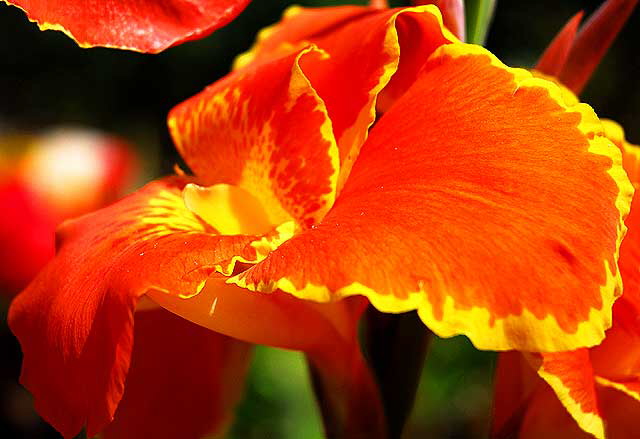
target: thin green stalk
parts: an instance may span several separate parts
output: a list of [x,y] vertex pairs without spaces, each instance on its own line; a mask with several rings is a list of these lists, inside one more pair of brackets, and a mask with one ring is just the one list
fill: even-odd
[[467,0],[465,6],[466,6],[467,40],[470,43],[484,45],[486,38],[493,16],[496,4],[496,0]]

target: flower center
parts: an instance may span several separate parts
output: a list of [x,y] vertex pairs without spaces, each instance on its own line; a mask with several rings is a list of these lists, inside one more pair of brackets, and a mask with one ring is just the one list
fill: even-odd
[[205,221],[223,235],[263,235],[274,229],[278,225],[272,223],[266,210],[260,201],[249,192],[239,187],[226,184],[218,184],[207,187],[203,187],[193,184],[188,184],[183,191],[183,197],[186,207]]

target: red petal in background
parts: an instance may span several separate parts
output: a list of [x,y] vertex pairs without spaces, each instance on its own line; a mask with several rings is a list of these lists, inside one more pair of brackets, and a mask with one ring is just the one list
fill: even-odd
[[93,47],[98,46],[125,49],[148,53],[156,53],[185,41],[201,38],[226,24],[241,12],[250,0],[60,0],[2,0],[24,10],[31,21],[36,21],[42,30],[51,29],[63,31],[82,47]]

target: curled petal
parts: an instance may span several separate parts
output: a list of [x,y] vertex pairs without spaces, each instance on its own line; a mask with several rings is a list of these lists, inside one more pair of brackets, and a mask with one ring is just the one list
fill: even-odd
[[130,50],[148,53],[157,53],[182,42],[201,38],[228,23],[244,9],[250,0],[94,0],[87,2],[79,2],[75,0],[60,0],[53,2],[45,0],[2,0],[23,9],[30,20],[36,22],[42,30],[56,30],[64,32],[81,47],[93,47],[98,46]]
[[135,343],[123,398],[115,414],[115,418],[103,434],[104,439],[136,439],[143,438],[166,439],[199,439],[209,434],[221,435],[228,426],[233,416],[234,409],[241,396],[250,357],[249,345],[213,332],[193,324],[162,309],[136,312],[134,333]]
[[306,64],[321,63],[323,54],[313,47],[235,72],[173,109],[169,117],[169,126],[176,145],[190,167],[207,184],[224,183],[241,187],[260,201],[264,207],[272,224],[280,224],[293,218],[305,226],[310,226],[321,219],[334,202],[339,165],[338,151],[325,105],[311,85],[304,71]]
[[413,5],[435,4],[441,11],[443,18],[443,22],[446,27],[451,30],[456,37],[462,41],[465,41],[466,35],[466,29],[465,8],[464,1],[460,0],[414,0]]
[[[376,118],[376,102],[379,108],[386,108],[407,89],[428,56],[441,45],[457,40],[443,25],[439,10],[434,5],[413,8],[382,10],[350,6],[327,8],[290,8],[280,23],[262,31],[252,49],[237,59],[236,66],[262,62],[292,51],[311,43],[316,45],[328,54],[329,60],[325,63],[307,63],[303,67],[311,83],[325,103],[332,123],[340,154],[340,174],[338,185],[339,191],[345,181],[371,126]],[[384,91],[378,103],[378,95]]]
[[111,420],[122,395],[131,354],[133,315],[138,299],[150,289],[195,294],[214,270],[228,270],[236,259],[254,260],[258,254],[249,244],[257,238],[249,236],[221,236],[185,207],[180,192],[186,182],[179,179],[167,179],[154,182],[110,207],[65,224],[61,231],[58,255],[14,301],[10,309],[9,320],[10,327],[21,343],[24,359],[21,381],[34,396],[36,408],[40,414],[67,438],[75,436],[85,425],[90,437],[100,431]]
[[621,292],[617,255],[633,190],[622,168],[619,149],[603,136],[602,126],[588,105],[566,106],[559,89],[548,81],[533,78],[524,70],[507,68],[484,49],[472,45],[452,44],[439,48],[430,58],[415,84],[375,125],[336,204],[319,225],[290,239],[257,265],[233,279],[236,284],[261,291],[279,288],[298,297],[326,302],[350,295],[366,295],[383,312],[400,312],[417,309],[426,325],[442,336],[465,334],[481,349],[543,351],[568,350],[599,343],[611,322],[611,305]]

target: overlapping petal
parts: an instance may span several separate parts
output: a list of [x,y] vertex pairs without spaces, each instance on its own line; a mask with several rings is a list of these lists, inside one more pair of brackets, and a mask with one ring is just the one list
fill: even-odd
[[231,421],[234,409],[241,395],[250,356],[249,345],[195,325],[162,309],[137,312],[134,333],[135,344],[126,383],[126,389],[113,421],[102,435],[106,439],[134,439],[145,438],[164,439],[187,438],[199,439],[213,433],[220,436]]
[[54,2],[43,0],[2,0],[23,9],[30,20],[36,22],[42,30],[57,30],[63,32],[73,39],[82,47],[91,47],[98,46],[125,49],[148,53],[156,53],[185,41],[201,38],[226,24],[238,15],[248,4],[250,0],[94,0],[80,2],[76,0],[58,0]]
[[603,127],[588,105],[566,106],[558,89],[549,82],[533,78],[527,71],[507,68],[488,52],[476,46],[453,44],[442,47],[432,55],[415,84],[376,124],[336,204],[318,226],[287,241],[262,262],[235,278],[236,284],[261,291],[278,288],[305,299],[328,301],[363,293],[382,311],[399,312],[417,309],[425,323],[442,337],[465,333],[479,348],[554,351],[599,343],[611,321],[610,308],[621,289],[615,254],[625,231],[622,220],[628,212],[632,188],[622,168],[619,150],[603,136]]
[[532,355],[533,366],[541,377],[551,386],[560,401],[582,429],[600,439],[604,438],[605,427],[597,394],[594,373],[588,349],[584,348],[575,351],[554,353],[536,354]]
[[236,255],[252,261],[257,251],[248,245],[255,238],[247,236],[218,236],[214,230],[185,208],[180,193],[185,182],[178,179],[169,179],[155,182],[110,207],[64,225],[58,255],[14,302],[10,310],[9,325],[23,347],[24,359],[21,381],[33,394],[38,412],[66,437],[72,437],[86,426],[89,437],[101,430],[111,419],[122,395],[132,347],[133,313],[139,298],[150,289],[169,291],[179,294],[194,294],[199,291],[207,278],[217,267],[227,267]]
[[[626,220],[628,232],[620,248],[619,266],[624,286],[624,294],[613,306],[613,327],[607,331],[605,340],[596,347],[568,352],[555,353],[527,354],[532,368],[499,367],[496,376],[496,397],[505,396],[509,398],[529,398],[518,413],[512,405],[496,400],[494,426],[496,430],[513,428],[519,432],[518,438],[537,437],[541,435],[554,432],[560,437],[582,437],[587,435],[577,430],[576,426],[598,438],[609,437],[631,437],[625,421],[616,413],[620,406],[631,412],[640,412],[640,404],[633,405],[631,398],[640,401],[640,325],[638,321],[640,298],[640,287],[638,270],[640,237],[640,207],[637,194],[633,199],[630,212]],[[613,121],[602,120],[606,136],[622,150],[624,168],[635,188],[640,184],[640,168],[638,164],[638,147],[628,143],[620,126]],[[500,363],[512,363],[517,353],[501,355]],[[527,389],[512,386],[513,380],[528,381]],[[533,369],[551,386],[546,386],[533,375]],[[518,421],[521,425],[509,426],[505,420]],[[569,415],[574,419],[575,425],[568,421]]]
[[293,218],[303,225],[310,226],[319,220],[334,202],[339,165],[338,154],[331,123],[324,104],[308,80],[304,70],[307,64],[321,63],[322,53],[313,47],[256,65],[251,65],[230,75],[173,109],[169,117],[169,126],[175,142],[186,162],[205,184],[225,183],[245,189],[263,204],[272,223],[277,225]]
[[340,152],[340,177],[338,185],[341,189],[376,116],[376,102],[381,109],[385,109],[410,86],[427,58],[438,46],[458,40],[443,25],[439,10],[432,5],[413,8],[382,10],[372,8],[348,6],[329,8],[306,9],[295,7],[288,10],[280,23],[262,31],[254,47],[248,52],[238,58],[236,66],[244,66],[273,58],[292,51],[311,43],[316,45],[329,55],[329,62],[305,65],[305,72],[316,91],[326,104]]

